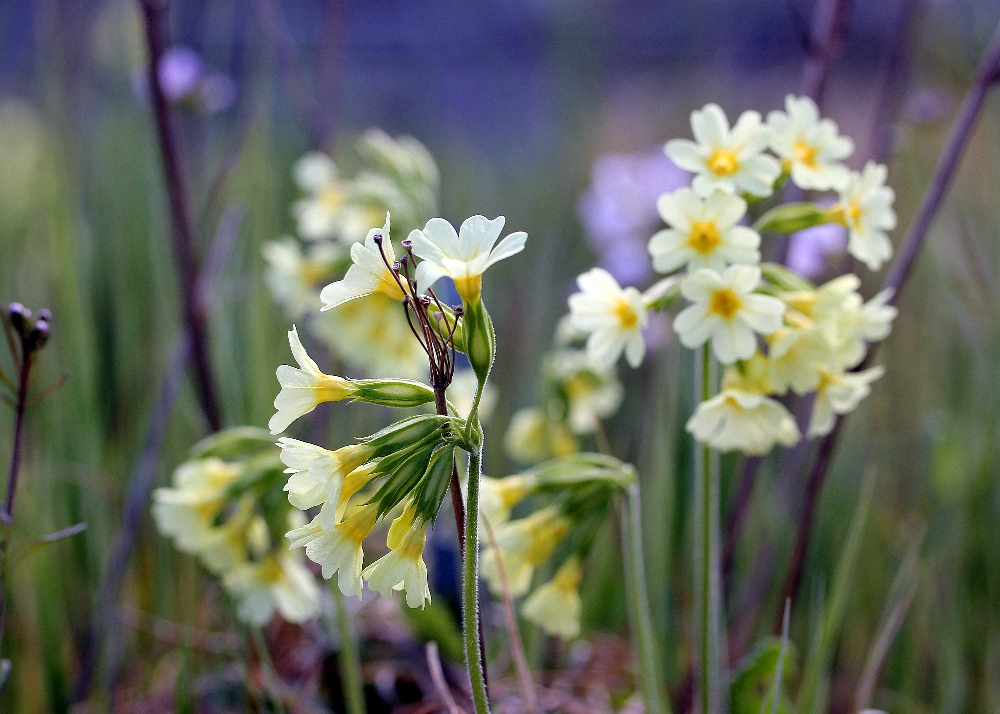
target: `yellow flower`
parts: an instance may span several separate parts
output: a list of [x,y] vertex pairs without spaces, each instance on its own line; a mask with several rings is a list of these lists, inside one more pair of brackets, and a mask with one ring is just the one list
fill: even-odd
[[278,555],[271,554],[259,562],[242,564],[225,575],[223,585],[237,601],[238,615],[242,621],[255,625],[264,625],[276,611],[285,621],[301,624],[316,616],[319,610],[319,589],[312,575],[298,559],[288,554]]
[[582,608],[579,589],[582,578],[582,570],[579,558],[573,555],[557,571],[551,581],[540,586],[526,599],[521,608],[522,615],[540,627],[548,634],[570,640],[574,639],[580,634],[580,617]]
[[295,327],[287,334],[293,355],[300,368],[283,365],[278,367],[276,375],[282,388],[273,403],[278,412],[270,419],[268,427],[273,435],[282,432],[296,419],[312,411],[319,403],[347,399],[355,394],[356,388],[348,379],[324,374],[306,352],[297,334]]
[[407,605],[412,608],[423,608],[431,599],[427,578],[427,568],[422,556],[426,539],[427,521],[420,519],[414,520],[412,505],[391,525],[389,536],[390,552],[364,569],[362,576],[368,581],[369,587],[388,597],[396,589],[404,589]]
[[352,264],[343,279],[325,286],[320,295],[324,311],[358,298],[367,296],[377,292],[397,301],[402,301],[405,295],[386,263],[391,265],[396,261],[390,235],[390,218],[387,212],[384,228],[370,230],[364,243],[354,243],[351,247]]
[[489,584],[491,591],[495,594],[501,594],[498,559],[502,562],[512,597],[522,596],[529,590],[532,576],[536,567],[547,560],[554,550],[569,532],[571,522],[553,506],[538,511],[525,518],[507,522],[494,531],[499,552],[491,547],[484,551],[482,559],[482,576]]

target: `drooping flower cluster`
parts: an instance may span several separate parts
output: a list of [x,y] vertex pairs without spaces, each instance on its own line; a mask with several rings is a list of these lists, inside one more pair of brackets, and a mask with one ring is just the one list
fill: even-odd
[[[581,605],[579,591],[583,565],[614,498],[634,482],[635,476],[632,467],[606,455],[580,453],[554,459],[525,472],[499,479],[483,478],[481,517],[493,531],[496,540],[483,553],[482,574],[494,594],[502,595],[505,582],[511,598],[526,597],[521,605],[521,614],[551,635],[573,640],[579,635]],[[535,572],[551,564],[555,574],[546,582],[531,589]],[[511,509],[528,502],[532,510],[522,517],[511,519]]]
[[[718,449],[765,453],[777,444],[791,446],[801,437],[798,425],[778,398],[786,394],[814,395],[813,410],[806,431],[811,438],[831,431],[836,415],[851,412],[870,391],[870,384],[883,373],[880,367],[857,371],[869,343],[886,338],[896,313],[889,291],[880,293],[866,303],[859,292],[861,280],[848,274],[818,287],[782,266],[761,262],[761,235],[794,232],[826,225],[843,225],[848,232],[847,252],[876,271],[893,252],[886,232],[895,226],[892,189],[885,186],[886,167],[870,163],[858,174],[841,163],[853,153],[853,141],[838,134],[836,123],[820,117],[813,100],[788,96],[784,111],[771,111],[765,123],[757,112],[744,112],[732,127],[721,109],[713,104],[692,113],[694,140],[674,139],[664,149],[673,162],[695,174],[691,185],[661,196],[657,206],[666,227],[651,238],[648,247],[656,272],[672,274],[644,293],[633,287],[622,288],[611,276],[596,268],[578,277],[580,291],[569,298],[573,326],[588,334],[588,355],[611,366],[623,352],[633,368],[641,362],[646,348],[642,332],[651,310],[664,308],[680,295],[689,303],[674,319],[673,326],[684,347],[708,349],[725,368],[719,393],[700,404],[687,426],[697,439]],[[805,191],[834,191],[834,203],[762,204],[788,179]],[[752,226],[745,225],[751,212],[756,219]]]
[[153,496],[153,513],[159,532],[173,539],[179,551],[196,555],[211,573],[219,577],[223,587],[234,599],[240,619],[252,625],[262,625],[276,613],[289,622],[302,623],[316,615],[319,608],[319,589],[302,558],[283,547],[283,529],[298,525],[301,516],[282,499],[272,497],[284,480],[277,450],[268,434],[252,428],[237,428],[214,435],[196,445],[189,460],[175,469],[172,487],[156,489]]
[[[373,377],[394,376],[419,377],[425,367],[423,351],[411,338],[398,302],[403,297],[393,285],[367,285],[384,265],[381,256],[372,242],[373,233],[386,236],[384,247],[391,262],[395,260],[387,216],[390,212],[398,233],[406,234],[422,225],[437,212],[438,172],[433,158],[422,144],[409,137],[392,138],[377,130],[370,130],[361,137],[356,147],[364,166],[352,179],[341,176],[332,158],[321,152],[308,153],[295,166],[294,177],[304,196],[292,207],[299,238],[286,237],[266,244],[263,250],[268,265],[266,280],[275,298],[292,320],[306,320],[306,329],[354,372]],[[346,292],[321,294],[321,288],[342,277]],[[362,307],[349,301],[365,289],[374,296]],[[327,309],[320,314],[316,312],[323,304]],[[386,223],[383,229],[371,228]]]

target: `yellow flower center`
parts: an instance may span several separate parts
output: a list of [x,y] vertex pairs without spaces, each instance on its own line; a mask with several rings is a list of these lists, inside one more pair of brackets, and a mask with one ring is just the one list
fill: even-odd
[[807,317],[811,317],[817,298],[816,292],[811,291],[797,291],[793,292],[785,293],[781,296],[789,309],[797,311]]
[[614,307],[614,313],[623,328],[627,330],[635,329],[639,322],[639,316],[633,305],[627,300],[623,298],[619,298]]
[[731,319],[742,307],[742,302],[740,298],[733,290],[727,288],[713,292],[709,302],[709,311],[726,319]]
[[339,210],[343,206],[345,199],[345,194],[338,185],[329,185],[320,190],[316,197],[319,202],[324,208],[332,213]]
[[540,565],[549,557],[558,545],[565,537],[568,531],[568,522],[563,518],[557,517],[533,529],[531,534],[532,542],[526,553],[526,560],[534,566]]
[[856,229],[860,224],[863,211],[856,201],[852,200],[848,206],[846,212],[852,224]]
[[707,255],[713,252],[722,241],[721,237],[714,221],[697,221],[692,223],[687,243],[695,251],[703,255]]
[[802,163],[811,168],[815,168],[817,164],[817,150],[804,141],[800,139],[795,144],[793,148],[793,155],[798,162]]
[[335,402],[351,397],[355,393],[356,389],[349,381],[337,376],[324,375],[318,379],[315,390],[317,403],[328,402]]
[[833,372],[825,368],[819,368],[819,381],[816,390],[817,395],[821,394],[836,381],[836,374]]
[[284,577],[284,573],[277,559],[273,557],[269,557],[260,563],[258,570],[259,577],[263,582],[271,584],[281,581]]
[[723,176],[728,176],[736,172],[739,165],[735,153],[732,151],[724,149],[715,149],[707,162],[707,166],[713,173]]

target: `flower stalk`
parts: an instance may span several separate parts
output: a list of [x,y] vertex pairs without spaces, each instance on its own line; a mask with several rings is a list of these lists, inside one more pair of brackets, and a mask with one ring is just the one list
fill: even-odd
[[335,603],[340,643],[341,680],[344,692],[344,699],[347,714],[366,714],[363,683],[357,639],[351,625],[351,619],[344,602],[344,596],[338,588],[330,588]]
[[478,596],[478,580],[479,542],[478,538],[479,516],[479,505],[482,451],[480,446],[470,452],[467,505],[467,515],[464,545],[463,598],[464,641],[467,667],[469,672],[476,714],[488,714],[490,710],[485,675],[482,650],[480,646],[480,618]]

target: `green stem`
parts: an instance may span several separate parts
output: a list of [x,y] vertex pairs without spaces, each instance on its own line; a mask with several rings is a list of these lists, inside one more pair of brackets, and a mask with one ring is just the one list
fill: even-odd
[[663,714],[670,710],[664,699],[659,677],[660,667],[651,620],[646,585],[641,526],[639,491],[638,484],[633,483],[628,488],[622,508],[622,532],[627,588],[640,672],[640,678],[646,714]]
[[470,676],[472,693],[476,714],[489,714],[489,704],[484,671],[483,655],[479,643],[478,563],[479,537],[479,495],[481,472],[482,446],[470,452],[466,514],[464,575],[463,582],[463,620],[466,661]]
[[274,667],[266,639],[260,627],[252,626],[249,629],[258,654],[265,684],[264,691],[265,696],[271,703],[278,714],[287,714],[287,709],[284,704],[279,678]]
[[[697,576],[697,598],[696,631],[699,642],[698,655],[698,679],[699,711],[703,714],[719,714],[723,709],[721,631],[721,587],[719,555],[719,474],[717,457],[708,445],[697,445],[695,450],[697,531],[696,550]],[[699,366],[698,401],[704,401],[713,397],[714,367],[710,343],[706,343],[700,354]]]
[[358,648],[358,644],[352,629],[350,616],[344,604],[344,597],[337,586],[331,586],[331,590],[336,606],[340,644],[341,680],[344,692],[344,697],[347,714],[366,714],[366,709],[361,672],[361,666]]

